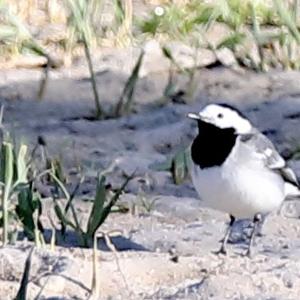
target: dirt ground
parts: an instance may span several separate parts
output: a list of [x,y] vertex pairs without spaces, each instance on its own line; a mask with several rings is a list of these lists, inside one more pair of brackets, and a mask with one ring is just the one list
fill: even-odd
[[[248,116],[256,126],[268,135],[300,176],[300,163],[296,158],[300,144],[300,73],[276,71],[265,74],[260,74],[221,67],[198,70],[196,77],[196,94],[185,103],[167,100],[162,104],[162,92],[167,82],[168,64],[159,53],[148,55],[135,96],[135,112],[122,118],[93,121],[87,119],[93,108],[93,99],[86,66],[80,63],[70,69],[53,71],[44,99],[39,102],[36,98],[41,71],[23,69],[0,71],[0,101],[5,106],[4,125],[18,137],[33,145],[38,136],[43,136],[52,155],[60,155],[67,171],[71,173],[75,166],[81,165],[88,179],[81,189],[76,204],[76,209],[84,221],[91,203],[85,200],[94,194],[96,172],[116,162],[115,172],[108,177],[108,181],[117,187],[123,180],[122,174],[130,174],[135,170],[139,178],[146,178],[147,186],[142,185],[138,179],[131,181],[120,201],[136,209],[127,214],[112,214],[103,226],[102,231],[120,230],[120,234],[111,239],[117,250],[111,252],[101,240],[98,255],[101,299],[245,299],[249,300],[284,299],[300,299],[300,203],[286,203],[282,212],[268,217],[262,231],[263,235],[257,239],[255,256],[251,259],[244,257],[246,223],[239,223],[231,239],[233,243],[227,257],[214,255],[213,251],[217,249],[228,219],[226,215],[202,207],[189,180],[180,186],[173,184],[170,171],[159,171],[155,166],[165,162],[177,151],[190,143],[196,132],[195,125],[185,117],[187,112],[199,110],[205,103],[223,100],[236,105]],[[88,299],[91,287],[92,265],[92,250],[79,248],[73,232],[69,231],[67,241],[59,241],[54,251],[48,249],[38,249],[34,252],[27,299],[34,299],[39,294],[39,299]],[[106,110],[116,102],[138,53],[134,48],[124,51],[105,51],[96,59],[97,85]],[[19,240],[16,245],[0,249],[0,299],[12,299],[16,293],[31,243]],[[154,206],[148,213],[141,201],[141,196]],[[183,88],[186,84],[186,78],[177,77],[177,86]],[[51,200],[44,200],[44,211],[50,211]],[[173,261],[170,249],[176,252],[178,262]],[[184,61],[186,52],[179,50]],[[49,225],[45,212],[44,224]]]

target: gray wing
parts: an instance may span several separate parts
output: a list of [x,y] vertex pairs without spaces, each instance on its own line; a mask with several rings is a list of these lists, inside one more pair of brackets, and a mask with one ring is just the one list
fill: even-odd
[[275,148],[272,142],[264,135],[257,130],[253,128],[253,132],[249,134],[241,136],[241,142],[245,143],[255,150],[257,154],[261,157],[266,167],[277,172],[281,175],[285,182],[287,182],[299,188],[299,183],[295,174],[292,169],[287,166],[285,161]]

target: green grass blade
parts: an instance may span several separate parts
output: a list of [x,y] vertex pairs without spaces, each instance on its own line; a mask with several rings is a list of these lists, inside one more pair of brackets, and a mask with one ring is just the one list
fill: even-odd
[[184,152],[183,151],[179,151],[175,156],[173,160],[172,166],[171,170],[173,179],[175,183],[176,184],[180,184],[184,181],[186,173],[186,168]]
[[17,294],[14,300],[26,300],[27,298],[27,290],[29,282],[29,278],[31,265],[32,256],[34,251],[34,249],[33,247],[30,251],[25,263],[25,266],[19,289]]
[[89,48],[88,42],[86,37],[83,33],[83,42],[84,46],[85,54],[87,61],[90,74],[91,82],[94,95],[95,106],[96,108],[95,118],[98,119],[102,118],[103,116],[103,111],[102,107],[100,103],[100,99],[97,87],[96,79],[93,67],[92,59],[91,54]]
[[[133,175],[126,179],[121,187],[116,192],[113,197],[109,200],[107,204],[103,203],[102,202],[104,198],[105,188],[104,181],[103,177],[100,178],[99,191],[99,196],[102,197],[98,199],[98,204],[94,202],[94,206],[92,210],[95,213],[91,213],[91,218],[90,216],[89,222],[90,226],[87,229],[87,236],[91,239],[93,238],[97,230],[103,223],[106,219],[110,213],[112,208],[116,203],[129,181],[133,178]],[[101,213],[95,209],[96,205],[101,208],[102,207]]]
[[103,208],[103,212],[102,213],[98,220],[97,228],[99,228],[103,223],[106,219],[111,211],[112,207],[115,205],[119,198],[122,193],[129,182],[133,177],[133,175],[126,179],[120,188],[116,191],[114,195],[109,201],[107,205]]
[[122,24],[125,18],[125,12],[123,7],[122,2],[121,0],[114,0],[114,16],[116,21],[116,25],[119,26]]
[[73,191],[70,195],[67,203],[64,210],[65,214],[67,213],[72,204],[73,199],[74,199],[80,187],[80,186],[84,180],[84,178],[81,178],[81,179],[76,185]]
[[0,40],[4,42],[13,42],[17,34],[17,31],[15,27],[8,25],[1,24],[0,31]]
[[93,237],[97,229],[100,225],[99,226],[99,221],[101,218],[103,211],[104,204],[106,200],[105,178],[106,177],[102,176],[98,178],[97,186],[96,191],[96,195],[93,204],[93,206],[88,219],[87,230],[87,234],[91,237]]
[[56,183],[63,193],[66,199],[70,199],[70,195],[66,188],[64,184],[53,172],[49,172],[48,174],[54,179],[55,183]]
[[227,48],[233,51],[235,50],[236,46],[241,45],[244,41],[246,37],[245,33],[235,32],[226,37],[217,45],[216,49]]
[[[42,225],[40,221],[40,217],[42,208],[40,196],[38,193],[33,191],[33,184],[28,185],[19,192],[17,198],[18,198],[18,202],[16,206],[15,211],[18,217],[22,223],[25,234],[27,235],[30,240],[34,239],[34,233],[36,229],[40,231],[40,230],[44,231]],[[35,223],[35,219],[37,219],[36,221]]]
[[163,54],[166,58],[170,60],[170,61],[178,70],[179,71],[183,73],[188,73],[188,71],[181,67],[181,65],[177,63],[177,62],[173,56],[169,48],[168,48],[164,46],[163,45],[162,50]]
[[14,157],[13,152],[13,146],[11,143],[7,142],[3,142],[2,146],[1,155],[1,180],[4,184],[4,191],[2,197],[2,203],[3,225],[3,243],[5,246],[8,242],[8,217],[9,197],[13,182]]
[[176,184],[181,184],[187,177],[189,173],[189,148],[185,149],[183,149],[177,152],[174,157],[172,161],[171,170],[172,176],[175,183]]
[[49,59],[48,55],[44,49],[32,38],[29,39],[24,41],[23,43],[23,47],[25,47],[30,50],[36,54],[40,56],[43,56]]
[[63,211],[58,203],[58,202],[54,197],[54,210],[59,220],[62,224],[65,227],[69,226],[74,229],[77,229],[76,225],[71,222],[66,216],[63,212]]
[[260,25],[257,18],[255,7],[253,3],[251,3],[251,15],[253,27],[252,33],[257,45],[259,55],[260,59],[260,68],[261,70],[265,70],[265,61],[264,52],[261,41],[260,37],[261,35]]
[[18,178],[17,179],[18,183],[26,183],[27,181],[27,174],[28,168],[26,158],[27,156],[28,146],[24,144],[23,143],[20,147],[19,152],[17,158],[17,174]]
[[284,4],[284,2],[280,0],[273,0],[274,5],[280,18],[282,22],[288,29],[297,42],[298,43],[300,43],[300,34],[295,21],[291,13]]
[[116,107],[116,115],[119,116],[129,113],[134,99],[133,95],[134,95],[135,88],[138,80],[140,68],[141,68],[142,63],[144,55],[144,51],[141,51],[141,52],[137,61],[136,65],[135,65],[133,70],[125,85],[122,93],[118,103]]
[[55,212],[57,216],[61,222],[62,228],[62,233],[64,234],[66,227],[69,226],[74,229],[78,233],[81,240],[84,240],[84,234],[79,221],[74,207],[72,203],[73,197],[74,199],[75,194],[71,196],[62,182],[51,172],[50,171],[50,175],[58,185],[57,187],[61,189],[67,200],[67,205],[70,207],[73,219],[75,223],[73,223],[67,217],[66,209],[63,211],[59,205],[57,200],[55,197],[53,198],[54,202],[54,206]]
[[94,72],[91,54],[90,49],[91,41],[94,34],[92,19],[91,15],[88,14],[90,7],[95,7],[94,1],[66,0],[67,7],[68,7],[70,12],[69,19],[69,26],[75,27],[75,32],[77,36],[79,41],[83,43],[85,54],[87,60],[94,97],[96,111],[95,114],[95,118],[99,119],[103,117],[103,110],[101,105],[100,100],[99,94],[97,89],[96,78]]
[[147,33],[153,35],[151,36],[155,36],[158,31],[161,24],[161,18],[154,14],[152,14],[152,15],[149,19],[145,20],[138,20],[138,25],[142,33]]
[[58,159],[52,159],[51,162],[51,166],[52,172],[61,183],[64,184],[66,181],[66,175],[65,177],[63,166],[60,160]]

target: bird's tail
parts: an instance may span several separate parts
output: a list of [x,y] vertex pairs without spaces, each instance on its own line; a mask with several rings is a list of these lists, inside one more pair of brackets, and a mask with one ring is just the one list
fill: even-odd
[[290,183],[286,182],[285,183],[285,199],[286,201],[293,200],[300,200],[300,191],[299,187]]

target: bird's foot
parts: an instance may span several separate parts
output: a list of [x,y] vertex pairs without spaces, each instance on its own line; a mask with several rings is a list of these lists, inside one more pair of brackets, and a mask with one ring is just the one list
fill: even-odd
[[250,258],[253,258],[253,251],[250,249],[249,248],[243,256]]
[[223,245],[219,250],[211,252],[216,255],[225,255],[223,256],[227,255],[227,251],[225,247]]

